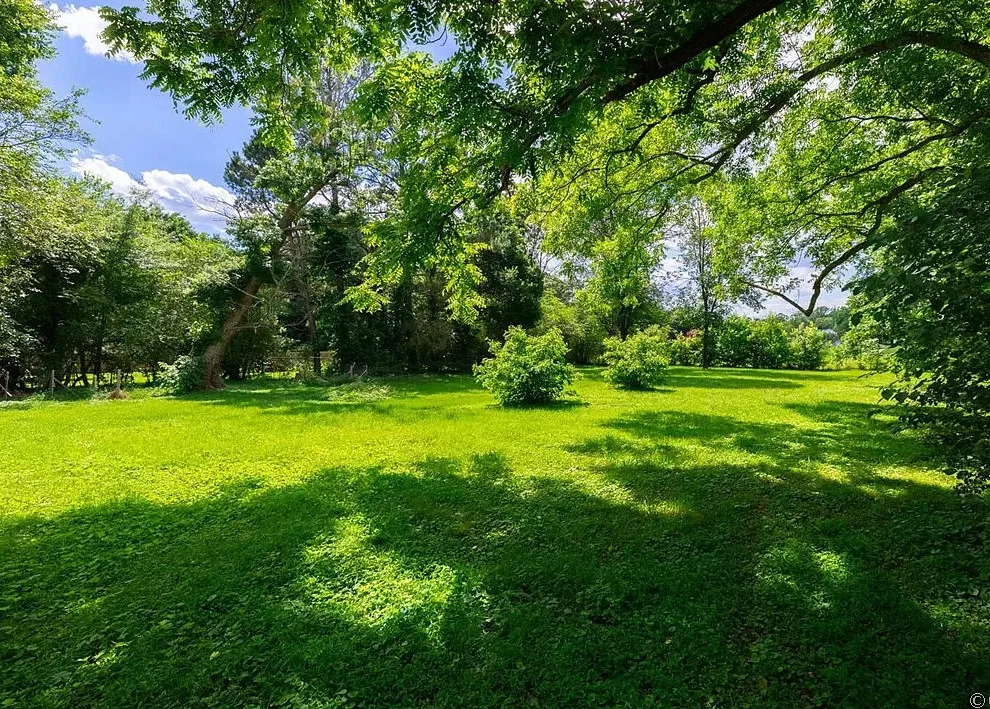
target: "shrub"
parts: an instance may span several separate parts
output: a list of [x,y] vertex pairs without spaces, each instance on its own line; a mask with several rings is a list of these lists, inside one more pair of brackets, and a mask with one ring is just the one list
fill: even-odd
[[669,359],[668,349],[668,341],[665,335],[656,329],[632,335],[623,341],[617,338],[609,338],[605,343],[604,361],[608,364],[602,376],[605,380],[620,387],[645,389],[657,386],[664,380]]
[[727,318],[720,327],[716,343],[716,360],[719,365],[731,367],[742,367],[751,365],[751,325],[749,320],[740,316],[734,315]]
[[541,336],[531,336],[517,326],[507,329],[504,343],[492,342],[490,346],[491,356],[474,367],[474,374],[483,387],[491,391],[501,405],[514,405],[547,403],[560,398],[565,388],[574,379],[574,368],[566,362],[567,347],[559,331],[552,330]]
[[751,321],[749,342],[750,348],[750,366],[757,368],[778,369],[788,366],[791,358],[790,339],[786,324],[780,319],[776,317],[770,317],[765,319]]
[[857,359],[848,355],[845,349],[840,345],[829,347],[826,354],[826,360],[823,369],[836,371],[861,369],[861,365]]
[[864,342],[859,351],[857,359],[859,367],[863,369],[875,372],[895,372],[897,366],[895,357],[892,348],[877,341]]
[[701,362],[702,337],[693,335],[685,335],[681,334],[668,343],[668,354],[670,363],[674,365],[689,366],[699,366]]
[[823,369],[830,346],[827,336],[814,325],[809,323],[798,327],[793,333],[790,340],[790,354],[791,366],[797,369],[806,370],[812,370]]
[[188,393],[199,387],[205,375],[205,366],[202,357],[180,356],[173,364],[159,363],[159,388],[170,394],[179,395]]
[[842,357],[856,361],[858,367],[864,369],[872,371],[895,371],[896,367],[893,348],[881,341],[882,332],[880,324],[873,318],[868,315],[864,318],[858,309],[863,306],[858,302],[856,315],[858,322],[844,334],[837,349]]

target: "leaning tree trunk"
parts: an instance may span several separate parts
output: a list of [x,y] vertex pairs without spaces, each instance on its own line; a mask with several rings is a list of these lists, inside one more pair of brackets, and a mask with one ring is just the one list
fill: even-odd
[[[222,366],[223,360],[230,343],[239,329],[263,284],[263,279],[256,275],[252,275],[243,290],[241,298],[222,326],[218,340],[209,346],[204,355],[204,377],[201,384],[203,389],[218,389],[223,388]],[[326,185],[327,176],[325,181],[315,185],[297,200],[286,205],[278,221],[279,240],[271,246],[271,258],[274,265],[302,210]]]
[[223,323],[219,337],[216,341],[208,347],[204,355],[204,377],[200,386],[205,389],[220,389],[224,387],[224,383],[222,375],[222,365],[224,357],[229,346],[253,304],[263,282],[259,276],[251,276],[243,290],[241,297],[234,308]]

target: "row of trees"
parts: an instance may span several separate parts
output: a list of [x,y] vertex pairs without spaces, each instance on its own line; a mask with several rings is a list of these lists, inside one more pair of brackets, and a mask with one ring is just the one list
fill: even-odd
[[158,362],[171,362],[211,335],[217,309],[223,306],[241,258],[223,243],[195,232],[183,218],[137,202],[127,202],[107,195],[102,186],[83,181],[52,181],[50,185],[62,192],[48,192],[46,200],[71,199],[52,238],[35,239],[20,233],[16,244],[6,252],[0,283],[0,367],[12,376],[14,386],[31,383],[47,385],[53,372],[56,383],[90,385],[90,374],[99,382],[107,372],[143,370],[153,377]]

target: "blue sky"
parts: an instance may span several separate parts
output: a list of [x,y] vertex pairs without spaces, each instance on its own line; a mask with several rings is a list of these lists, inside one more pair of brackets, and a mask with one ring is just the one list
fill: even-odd
[[65,29],[56,38],[56,58],[44,62],[40,68],[41,81],[61,96],[76,88],[87,89],[82,102],[88,119],[84,124],[93,139],[92,144],[79,150],[78,156],[66,167],[76,173],[86,172],[109,181],[119,193],[126,194],[136,188],[146,190],[166,206],[186,215],[197,227],[208,230],[222,230],[222,221],[210,212],[211,204],[225,196],[222,190],[224,166],[232,153],[240,148],[251,132],[250,113],[241,107],[227,111],[221,124],[209,125],[186,119],[173,105],[171,98],[146,84],[139,76],[142,67],[126,58],[109,58],[104,55],[106,48],[98,38],[102,25],[94,7],[63,4],[51,6]]

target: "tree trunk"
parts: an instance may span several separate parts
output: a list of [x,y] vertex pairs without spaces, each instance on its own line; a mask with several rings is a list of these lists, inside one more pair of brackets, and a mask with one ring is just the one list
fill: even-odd
[[306,332],[305,338],[311,349],[312,364],[314,375],[318,377],[321,375],[321,363],[317,341],[318,337],[317,326],[310,283],[309,264],[312,248],[307,238],[302,232],[297,230],[285,241],[292,261],[292,271],[294,275],[295,287],[295,299],[304,315]]
[[202,388],[210,390],[223,388],[222,366],[223,360],[230,343],[236,334],[253,303],[262,285],[262,279],[256,276],[251,276],[243,291],[240,299],[223,324],[218,340],[208,347],[204,355],[204,377],[201,384]]
[[84,347],[79,347],[78,355],[81,377],[81,379],[83,386],[88,388],[90,386],[87,371],[87,364],[85,356],[85,351]]
[[703,319],[702,340],[701,364],[704,369],[711,368],[712,360],[711,331],[711,316],[706,312]]
[[94,367],[94,379],[98,388],[100,386],[102,377],[102,366],[103,362],[102,351],[103,349],[102,336],[97,341],[95,352]]
[[620,340],[625,341],[628,337],[632,316],[631,309],[627,306],[621,306],[619,311],[618,326]]
[[320,354],[320,350],[317,341],[317,328],[316,319],[311,306],[308,296],[306,300],[307,306],[307,327],[310,344],[312,348],[312,359],[314,374],[317,377],[321,376],[322,370],[322,364]]

